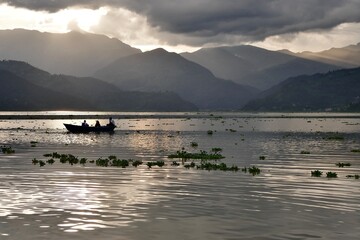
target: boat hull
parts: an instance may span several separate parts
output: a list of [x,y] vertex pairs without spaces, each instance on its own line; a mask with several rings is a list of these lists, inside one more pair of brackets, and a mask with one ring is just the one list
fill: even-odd
[[69,132],[74,133],[82,133],[99,132],[113,132],[116,127],[117,126],[109,125],[97,127],[87,126],[82,126],[70,124],[65,124],[64,122],[64,125]]

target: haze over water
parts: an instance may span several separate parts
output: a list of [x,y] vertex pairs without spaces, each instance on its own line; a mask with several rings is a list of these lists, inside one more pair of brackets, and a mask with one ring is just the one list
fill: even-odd
[[[29,113],[8,113],[14,117],[8,119],[3,112],[0,122],[0,145],[10,146],[15,150],[14,154],[0,154],[0,239],[209,239],[358,239],[360,231],[360,203],[360,180],[345,176],[360,174],[360,154],[350,150],[360,149],[360,114],[324,114],[320,113],[296,114],[192,113],[127,113],[48,113],[40,119],[30,119],[45,113]],[[166,157],[183,148],[189,152],[209,151],[214,147],[223,148],[221,153],[227,158],[220,160],[230,166],[234,164],[240,168],[254,166],[261,168],[261,173],[255,176],[241,171],[235,172],[209,171],[171,166],[173,159]],[[136,168],[99,167],[94,164],[77,165],[61,164],[57,159],[54,164],[41,167],[32,164],[32,158],[47,160],[42,154],[54,152],[70,154],[92,160],[113,155],[121,159],[143,160],[144,164]],[[101,124],[106,124],[108,115],[114,116],[118,127],[113,134],[69,134],[61,123],[79,123],[86,118],[91,125],[99,117]],[[147,168],[146,162],[164,160],[166,166]],[[310,177],[313,170],[322,170],[323,177]],[[330,171],[337,172],[338,178],[328,179],[325,174]],[[335,164],[340,162],[351,163],[350,167],[339,168]],[[333,135],[341,136],[344,140],[328,140]],[[197,142],[199,147],[192,147],[191,142]],[[306,150],[311,154],[300,154]],[[206,133],[212,129],[212,136]],[[259,156],[266,156],[260,161]]]

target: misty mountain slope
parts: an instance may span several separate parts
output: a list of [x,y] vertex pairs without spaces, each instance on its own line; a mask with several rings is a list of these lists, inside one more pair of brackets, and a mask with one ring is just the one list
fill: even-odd
[[218,77],[228,79],[240,84],[249,85],[263,90],[269,88],[286,79],[289,77],[307,74],[312,74],[320,72],[325,72],[339,68],[340,67],[328,64],[307,59],[283,52],[279,51],[271,51],[256,47],[244,45],[245,46],[223,47],[206,49],[202,49],[193,53],[184,53],[183,56],[201,65],[206,67]]
[[318,61],[331,64],[340,66],[346,68],[352,67],[356,67],[360,66],[360,43],[356,44],[358,45],[352,45],[342,48],[331,48],[331,49],[319,52],[306,52],[298,53],[297,55],[301,57]]
[[224,47],[208,48],[204,48],[192,53],[186,53],[180,54],[187,59],[195,62],[207,68],[214,73],[215,76],[226,79],[230,79],[238,82],[241,77],[254,73],[263,69],[282,64],[295,58],[294,57],[279,52],[271,51],[260,48],[247,45],[241,45],[243,46]]
[[67,109],[72,110],[84,110],[90,107],[95,108],[87,102],[81,99],[69,95],[56,92],[33,84],[24,79],[19,77],[12,73],[4,70],[0,70],[0,82],[1,86],[0,91],[0,110],[4,111],[17,110],[63,110]]
[[181,56],[191,61],[199,64],[210,70],[217,77],[225,79],[236,79],[240,76],[246,75],[252,73],[255,66],[250,62],[242,58],[237,56],[232,53],[221,48],[205,48],[197,51],[193,53],[182,53]]
[[283,64],[281,64],[265,69],[253,74],[243,77],[242,82],[249,85],[254,86],[260,89],[264,90],[276,85],[288,78],[301,75],[309,75],[317,73],[324,73],[330,70],[336,70],[340,68],[340,67],[324,63],[316,62],[309,60],[300,58],[296,58]]
[[309,76],[299,76],[294,78],[290,78],[278,85],[260,94],[261,98],[249,102],[243,109],[249,111],[334,111],[360,111],[360,68],[356,68],[354,69],[346,69],[329,72],[325,74],[317,74]]
[[87,33],[71,32],[63,34],[48,33],[19,29],[14,30],[0,30],[0,57],[5,60],[9,59],[29,62],[31,64],[52,73],[73,75],[78,76],[90,76],[98,69],[112,62],[120,57],[135,54],[141,51],[131,47],[116,39],[112,39],[105,36]]
[[242,86],[230,81],[226,81],[215,77],[210,71],[198,64],[187,60],[176,53],[170,53],[162,49],[155,50],[122,58],[95,73],[95,76],[127,90],[146,91],[172,91],[177,93],[184,99],[194,103],[202,109],[238,109],[258,92],[256,89],[246,86]]
[[197,107],[193,104],[182,99],[174,93],[165,93],[155,92],[151,93],[122,91],[118,87],[98,79],[87,77],[82,78],[64,75],[52,75],[44,71],[34,67],[26,63],[17,61],[0,61],[0,69],[7,70],[20,77],[27,80],[31,84],[64,94],[75,97],[89,103],[88,110],[95,108],[99,110],[128,111],[190,111],[197,110]]

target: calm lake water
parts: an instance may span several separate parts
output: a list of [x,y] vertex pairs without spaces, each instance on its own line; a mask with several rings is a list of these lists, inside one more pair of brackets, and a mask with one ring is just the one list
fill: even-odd
[[[16,152],[12,154],[0,154],[0,239],[187,239],[360,239],[360,179],[346,178],[347,175],[360,175],[360,153],[355,151],[360,149],[360,114],[303,113],[299,114],[265,113],[256,114],[240,113],[128,113],[51,112],[6,112],[0,114],[0,146],[11,146]],[[236,172],[212,171],[188,169],[170,164],[175,160],[181,163],[180,159],[168,159],[168,155],[183,149],[189,152],[211,151],[214,147],[221,148],[225,158],[220,161],[230,166],[235,165],[240,168],[255,166],[262,171],[256,176],[240,171]],[[32,159],[47,160],[42,154],[53,152],[69,154],[94,160],[114,155],[122,159],[140,160],[145,163],[136,168],[100,167],[93,163],[82,165],[61,164],[57,158],[53,165],[32,165]],[[109,115],[114,116],[118,129],[112,134],[71,134],[63,127],[63,123],[79,123],[85,118],[92,125],[98,118],[103,125]],[[146,162],[164,160],[165,166],[148,168]],[[318,170],[323,172],[322,177],[311,177],[311,171]],[[326,172],[337,172],[338,178],[326,178]],[[341,169],[335,164],[340,162],[352,164]],[[193,148],[190,142],[195,142],[199,145]],[[212,129],[212,136],[206,133]],[[302,150],[309,154],[301,154]],[[201,160],[193,160],[198,164]]]

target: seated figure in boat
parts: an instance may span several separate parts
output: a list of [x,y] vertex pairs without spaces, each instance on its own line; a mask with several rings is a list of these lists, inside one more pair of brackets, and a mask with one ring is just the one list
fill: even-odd
[[97,119],[95,126],[96,127],[101,127],[100,123]]
[[110,117],[109,120],[108,126],[116,126],[114,120],[113,121],[112,117]]
[[82,124],[83,127],[88,127],[89,126],[87,122],[86,121],[85,119],[84,122]]

